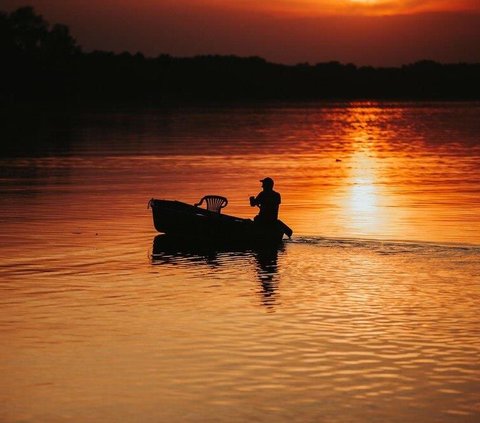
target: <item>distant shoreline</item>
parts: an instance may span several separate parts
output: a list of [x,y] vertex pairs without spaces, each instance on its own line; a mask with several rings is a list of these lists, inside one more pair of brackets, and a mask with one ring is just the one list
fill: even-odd
[[27,57],[5,61],[5,65],[1,71],[4,81],[10,81],[0,87],[0,103],[6,104],[23,103],[59,103],[85,105],[105,104],[170,105],[182,104],[287,102],[294,101],[312,102],[321,101],[367,101],[371,100],[394,101],[465,101],[480,100],[480,64],[457,64],[443,65],[435,62],[425,61],[397,68],[358,67],[335,62],[312,65],[307,64],[291,66],[268,63],[260,58],[243,58],[231,56],[206,56],[183,59],[171,57],[151,58],[102,52],[86,53],[80,52],[70,57],[48,61]]

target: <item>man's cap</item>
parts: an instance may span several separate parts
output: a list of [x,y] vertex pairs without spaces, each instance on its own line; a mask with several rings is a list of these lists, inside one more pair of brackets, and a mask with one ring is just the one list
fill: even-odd
[[259,181],[262,182],[264,184],[265,184],[269,185],[267,184],[273,185],[274,183],[273,179],[269,177],[267,177]]

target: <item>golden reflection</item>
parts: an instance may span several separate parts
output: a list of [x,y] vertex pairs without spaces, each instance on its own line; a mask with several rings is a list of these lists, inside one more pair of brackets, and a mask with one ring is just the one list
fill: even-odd
[[382,193],[379,182],[380,177],[379,172],[378,158],[375,149],[376,145],[382,137],[382,132],[378,120],[382,113],[381,109],[374,107],[365,108],[351,108],[348,120],[350,124],[345,137],[351,142],[352,155],[349,160],[348,171],[344,182],[347,190],[343,211],[350,219],[346,218],[355,234],[360,235],[376,234],[385,223],[387,217],[384,211],[380,206]]
[[368,183],[359,182],[359,184],[352,187],[351,192],[351,206],[353,211],[359,213],[366,213],[373,214],[376,210],[376,197],[377,195],[375,186]]

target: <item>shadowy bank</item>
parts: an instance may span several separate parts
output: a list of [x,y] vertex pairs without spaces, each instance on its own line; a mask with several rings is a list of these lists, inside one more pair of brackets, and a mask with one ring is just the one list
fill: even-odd
[[480,100],[480,64],[441,64],[427,60],[396,68],[358,67],[354,65],[335,62],[312,64],[305,63],[292,66],[270,63],[259,57],[213,56],[200,56],[188,58],[178,58],[163,54],[153,58],[148,58],[139,53],[133,55],[127,52],[119,54],[101,51],[83,52],[64,24],[50,25],[30,7],[23,7],[11,13],[0,12],[0,56],[2,60],[0,94],[2,104],[43,103],[63,103],[76,105],[121,104],[151,105],[214,102],[296,101],[333,99],[340,100],[371,99],[406,100]]

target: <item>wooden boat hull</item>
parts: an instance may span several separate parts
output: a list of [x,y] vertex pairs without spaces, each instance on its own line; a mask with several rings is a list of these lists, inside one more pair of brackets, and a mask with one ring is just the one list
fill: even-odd
[[284,234],[290,229],[280,221],[267,224],[260,224],[250,220],[213,212],[178,201],[151,199],[149,203],[152,211],[154,226],[157,231],[181,239],[188,239],[211,243],[217,242],[226,243],[252,243],[256,244],[271,243],[281,243]]

